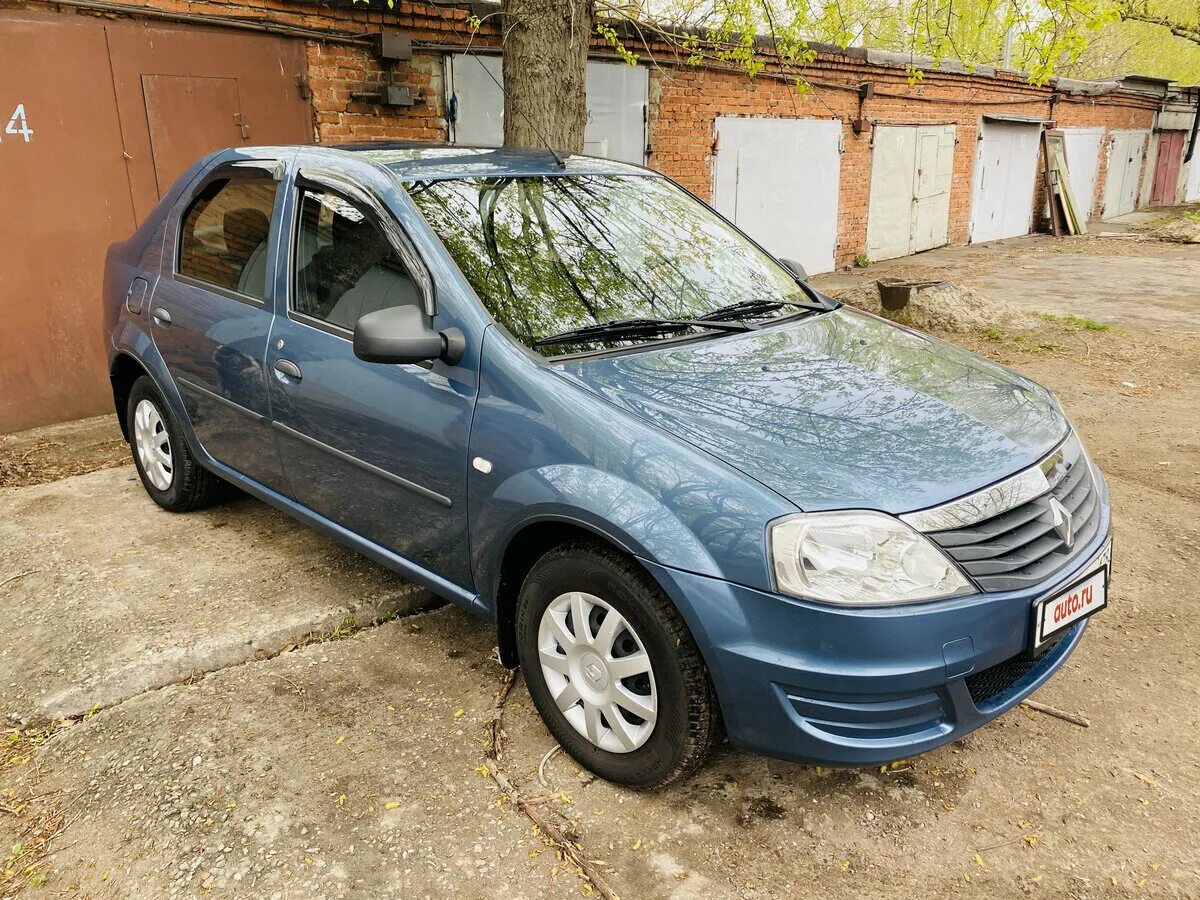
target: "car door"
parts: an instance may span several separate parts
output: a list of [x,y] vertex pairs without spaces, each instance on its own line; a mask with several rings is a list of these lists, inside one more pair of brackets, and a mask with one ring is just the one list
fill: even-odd
[[474,366],[448,366],[442,363],[398,365],[363,362],[353,354],[353,329],[360,315],[386,307],[411,304],[433,313],[430,277],[396,220],[375,195],[341,179],[304,177],[297,180],[292,202],[289,279],[286,309],[281,306],[268,352],[270,395],[280,454],[293,497],[310,509],[462,587],[470,584],[465,491],[467,440],[476,393]]
[[181,204],[166,239],[173,252],[165,254],[163,270],[151,301],[151,334],[178,388],[197,438],[212,458],[273,489],[284,490],[286,485],[269,422],[270,412],[266,377],[263,366],[273,315],[268,278],[282,197],[271,162],[264,167],[234,163],[211,171]]

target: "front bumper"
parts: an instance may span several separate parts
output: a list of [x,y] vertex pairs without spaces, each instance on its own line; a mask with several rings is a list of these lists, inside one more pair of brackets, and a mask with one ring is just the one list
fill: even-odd
[[876,765],[924,752],[971,732],[1020,702],[1054,674],[1082,639],[1086,620],[1068,630],[1053,646],[1035,658],[1029,655],[1032,604],[1066,587],[1094,562],[1109,540],[1110,510],[1105,502],[1097,535],[1066,567],[1035,588],[1003,593],[983,593],[924,604],[872,609],[836,607],[804,601],[646,563],[684,616],[710,669],[731,743],[738,747],[781,758],[844,766]]

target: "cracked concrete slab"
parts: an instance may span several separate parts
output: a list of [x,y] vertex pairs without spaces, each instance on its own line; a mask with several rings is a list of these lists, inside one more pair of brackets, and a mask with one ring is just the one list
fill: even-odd
[[0,678],[8,719],[24,722],[70,717],[119,702],[151,689],[267,655],[310,634],[330,631],[351,618],[357,625],[409,612],[434,602],[430,595],[404,579],[248,497],[184,516],[163,511],[147,498],[131,465],[49,483],[0,491],[0,583],[0,602],[8,613],[0,623]]
[[503,802],[492,780],[476,770],[484,763],[486,724],[503,671],[491,658],[490,627],[451,607],[213,674],[197,684],[178,684],[143,695],[61,730],[42,748],[36,793],[61,809],[67,823],[53,858],[55,891],[89,897],[403,897],[579,897],[584,884],[531,829],[530,821]]

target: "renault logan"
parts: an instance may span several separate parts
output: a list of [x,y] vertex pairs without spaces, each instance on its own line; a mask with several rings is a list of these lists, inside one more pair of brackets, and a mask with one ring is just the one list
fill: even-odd
[[115,403],[145,489],[162,508],[182,512],[212,501],[224,481],[265,500],[495,624],[501,661],[523,669],[532,698],[554,737],[584,767],[636,789],[657,787],[693,772],[725,732],[733,745],[773,756],[838,765],[873,765],[928,750],[973,730],[1025,698],[1062,666],[1107,595],[1110,512],[1106,484],[1050,392],[1016,373],[931,337],[842,306],[809,286],[799,265],[774,258],[692,195],[653,171],[599,159],[537,152],[387,144],[338,148],[245,148],[212,154],[183,175],[131,238],[109,250],[105,279],[105,323]]

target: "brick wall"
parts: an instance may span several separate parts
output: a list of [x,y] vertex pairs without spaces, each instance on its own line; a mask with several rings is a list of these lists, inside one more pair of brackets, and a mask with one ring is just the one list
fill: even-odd
[[[873,124],[952,124],[957,126],[949,220],[949,242],[967,242],[976,145],[983,115],[1005,115],[1053,118],[1060,127],[1151,128],[1158,102],[1146,97],[1118,94],[1083,101],[1059,95],[1051,111],[1051,89],[1031,87],[1019,76],[1003,73],[986,76],[929,72],[917,86],[910,86],[903,70],[862,64],[836,57],[821,57],[805,73],[814,87],[800,94],[790,82],[767,78],[749,79],[739,73],[682,67],[652,70],[650,121],[651,164],[706,199],[711,199],[715,121],[718,116],[756,116],[837,118],[843,121],[837,264],[848,265],[866,246]],[[874,83],[877,95],[863,103],[862,116],[871,124],[857,136],[849,125],[859,114],[858,92],[821,85],[835,83],[853,87],[867,81]],[[1107,162],[1107,140],[1102,146],[1094,203],[1102,196]],[[1034,208],[1040,209],[1044,197],[1039,191]]]
[[369,100],[357,99],[352,95],[377,90],[385,83],[385,72],[381,63],[369,49],[356,46],[309,42],[307,48],[309,85],[313,95],[314,121],[314,139],[319,142],[335,143],[356,140],[395,140],[444,141],[448,138],[443,107],[442,61],[440,55],[417,53],[411,62],[397,64],[393,76],[396,82],[411,88],[419,100],[413,107],[389,108]]
[[[1030,85],[1019,75],[991,70],[972,76],[954,65],[927,72],[918,84],[910,85],[900,61],[882,65],[867,61],[863,50],[821,54],[803,74],[811,89],[798,92],[791,79],[764,75],[751,80],[742,73],[682,65],[664,48],[659,48],[660,67],[652,68],[649,119],[650,165],[674,178],[704,198],[711,199],[715,119],[719,116],[837,117],[843,124],[837,263],[846,266],[865,248],[871,164],[871,124],[955,124],[956,134],[949,222],[950,243],[967,241],[974,164],[979,127],[984,115],[1053,117],[1060,126],[1151,129],[1158,103],[1152,98],[1123,92],[1094,98],[1072,98]],[[308,78],[312,95],[314,139],[323,142],[390,139],[444,141],[447,135],[443,106],[442,58],[469,43],[478,49],[498,47],[498,22],[493,18],[474,36],[467,27],[468,9],[398,1],[390,11],[382,0],[363,6],[331,8],[302,0],[147,0],[145,8],[209,19],[233,17],[319,31],[324,39],[307,41]],[[403,29],[413,36],[415,59],[396,67],[395,78],[420,96],[412,108],[389,108],[353,95],[378,90],[386,75],[364,35],[385,26]],[[871,81],[877,94],[861,107],[869,127],[856,135],[849,124],[860,114],[857,85]],[[1093,205],[1104,195],[1108,139],[1103,143]],[[602,54],[607,48],[597,41],[593,49]]]

